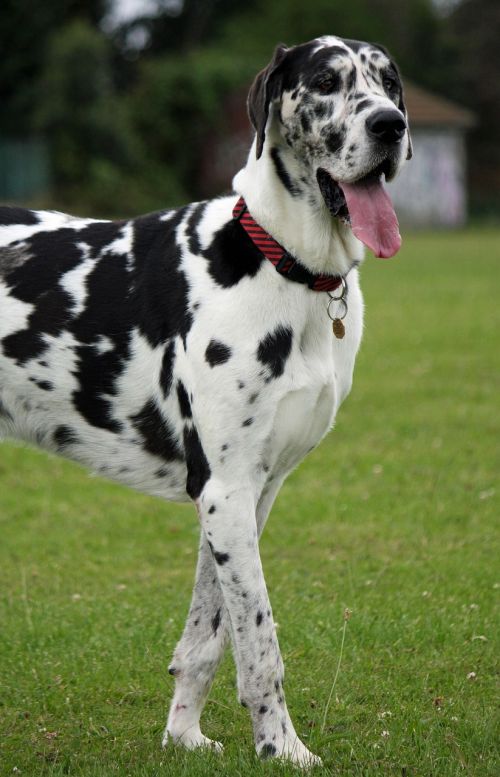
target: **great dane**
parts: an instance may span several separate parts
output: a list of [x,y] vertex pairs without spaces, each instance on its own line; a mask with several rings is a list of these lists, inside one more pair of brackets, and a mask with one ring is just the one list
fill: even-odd
[[188,747],[221,746],[200,733],[200,714],[230,635],[237,667],[239,698],[251,715],[257,752],[262,757],[285,757],[304,767],[319,762],[299,740],[287,710],[283,687],[284,671],[259,554],[259,538],[282,481],[331,428],[337,410],[350,389],[354,364],[361,338],[363,306],[357,271],[366,244],[377,256],[392,256],[401,246],[397,219],[381,179],[391,180],[412,152],[398,70],[384,48],[328,35],[296,47],[277,46],[270,64],[255,77],[247,103],[255,137],[246,165],[234,178],[235,194],[125,221],[90,220],[58,213],[2,207],[0,217],[0,432],[76,460],[102,475],[152,495],[195,504],[202,529],[195,586],[187,622],[169,669],[176,683],[164,738]]

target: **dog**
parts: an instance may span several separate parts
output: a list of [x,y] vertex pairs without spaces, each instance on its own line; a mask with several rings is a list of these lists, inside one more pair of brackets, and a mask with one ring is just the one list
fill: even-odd
[[53,212],[1,207],[0,221],[0,432],[70,458],[102,475],[157,497],[194,503],[202,529],[194,592],[186,624],[169,669],[176,686],[163,739],[189,747],[222,747],[200,733],[200,714],[230,635],[236,660],[239,698],[251,715],[257,753],[262,757],[281,757],[305,767],[321,762],[299,741],[287,710],[283,687],[284,671],[259,554],[259,537],[284,478],[324,438],[351,386],[354,364],[362,333],[363,306],[357,268],[363,257],[363,242],[378,256],[391,257],[401,246],[397,220],[381,178],[392,179],[412,153],[400,74],[384,47],[327,35],[295,47],[278,46],[269,65],[257,75],[248,96],[248,109],[255,136],[246,165],[233,179],[235,194],[125,221],[90,220]]

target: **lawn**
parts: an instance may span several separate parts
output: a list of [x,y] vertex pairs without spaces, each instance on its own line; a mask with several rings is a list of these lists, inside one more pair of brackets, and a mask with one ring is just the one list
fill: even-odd
[[[499,374],[498,367],[500,232],[494,230],[408,236],[398,259],[385,262],[368,257],[362,272],[367,311],[365,337],[357,365],[353,390],[338,416],[336,429],[290,478],[280,494],[262,541],[262,556],[287,671],[287,700],[299,735],[325,762],[314,774],[427,776],[500,775],[495,675],[498,664],[499,533]],[[191,507],[162,503],[93,477],[74,465],[19,446],[4,445],[0,450],[0,774],[95,776],[296,775],[291,765],[257,761],[253,753],[249,718],[236,700],[233,662],[228,655],[218,676],[204,716],[204,733],[225,743],[224,756],[160,750],[160,740],[173,683],[166,670],[188,608],[197,547],[197,521]],[[328,703],[344,637],[343,653],[329,708]],[[353,613],[344,621],[345,607]]]

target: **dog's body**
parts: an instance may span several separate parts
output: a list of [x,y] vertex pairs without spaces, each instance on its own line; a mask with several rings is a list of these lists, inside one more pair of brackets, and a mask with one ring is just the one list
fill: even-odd
[[[376,142],[353,163],[367,119],[375,109],[404,116],[399,81],[394,96],[383,86],[383,72],[397,72],[380,48],[326,37],[293,49],[278,48],[270,66],[257,77],[249,97],[250,114],[257,134],[247,165],[235,178],[236,195],[122,222],[95,221],[51,213],[0,208],[0,333],[0,434],[17,437],[71,458],[114,480],[167,499],[195,501],[202,528],[197,577],[187,624],[170,669],[177,681],[165,736],[191,747],[211,743],[200,733],[199,717],[230,632],[233,640],[240,697],[251,713],[257,749],[261,755],[284,755],[303,765],[315,760],[296,736],[283,699],[283,668],[258,551],[258,538],[283,479],[327,433],[350,386],[362,328],[362,301],[356,269],[363,251],[347,220],[335,181],[325,183],[325,170],[337,180],[357,181],[376,167],[393,176],[409,149],[408,134]],[[279,275],[232,214],[240,194],[253,217],[311,273],[326,273],[348,279],[345,338],[334,339],[327,311],[329,297]],[[356,184],[345,183],[347,201],[358,207]],[[320,71],[324,80],[311,86]]]

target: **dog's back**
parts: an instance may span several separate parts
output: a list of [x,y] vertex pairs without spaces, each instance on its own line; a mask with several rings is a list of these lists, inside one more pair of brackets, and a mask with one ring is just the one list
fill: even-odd
[[175,230],[186,210],[168,211],[119,222],[79,219],[60,213],[2,207],[0,217],[0,435],[18,437],[74,459],[107,476],[148,492],[165,495],[167,481],[170,498],[185,499],[185,472],[180,418],[174,407],[168,419],[157,409],[158,392],[163,400],[169,391],[174,354],[174,339],[184,328],[182,312],[186,305],[186,282],[178,267]]

